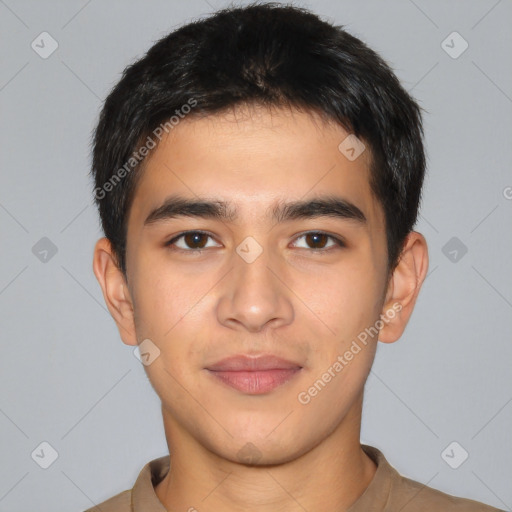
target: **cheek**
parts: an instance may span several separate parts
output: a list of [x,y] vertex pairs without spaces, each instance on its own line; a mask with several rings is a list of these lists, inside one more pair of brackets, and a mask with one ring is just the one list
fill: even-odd
[[295,284],[295,289],[300,290],[299,296],[305,298],[304,303],[310,311],[308,315],[311,319],[319,324],[321,332],[335,337],[342,342],[362,330],[378,318],[379,312],[380,285],[370,266],[359,260],[359,262],[339,266],[336,270],[325,268],[306,278],[302,275],[300,280]]
[[210,322],[212,307],[212,293],[208,293],[215,284],[215,280],[204,277],[184,274],[176,271],[166,262],[152,260],[139,267],[133,281],[136,325],[137,335],[142,338],[150,338],[163,349],[167,350],[171,349],[175,352],[179,351],[178,347],[185,349],[189,344],[177,341],[194,340],[200,328],[206,321]]
[[185,315],[191,300],[188,295],[192,292],[175,276],[171,275],[169,271],[163,271],[159,266],[149,263],[143,267],[138,267],[137,274],[133,276],[133,282],[136,326],[138,333],[146,337],[162,340],[170,334],[181,317]]

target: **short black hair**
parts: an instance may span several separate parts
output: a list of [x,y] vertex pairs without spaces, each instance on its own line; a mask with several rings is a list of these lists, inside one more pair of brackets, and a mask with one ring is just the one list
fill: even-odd
[[163,127],[167,132],[174,126],[173,119],[216,114],[241,105],[261,105],[269,107],[291,107],[302,111],[319,113],[323,118],[338,123],[363,141],[371,152],[370,187],[385,212],[388,279],[398,263],[405,239],[416,223],[426,165],[423,145],[422,110],[401,84],[387,63],[373,50],[339,26],[323,20],[309,10],[291,5],[258,2],[242,7],[232,6],[180,27],[155,43],[143,57],[125,69],[121,79],[106,98],[93,139],[93,159],[91,172],[95,181],[94,194],[105,236],[110,240],[117,265],[126,277],[126,246],[128,214],[147,149],[155,146]]

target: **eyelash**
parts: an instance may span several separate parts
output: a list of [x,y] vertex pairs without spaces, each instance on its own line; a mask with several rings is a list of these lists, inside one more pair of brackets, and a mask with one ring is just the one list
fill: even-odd
[[[324,235],[335,242],[338,247],[332,246],[326,249],[309,249],[318,254],[324,254],[332,250],[346,247],[346,244],[340,239],[334,236],[324,232],[320,231],[308,231],[298,236],[296,239],[302,238],[308,235]],[[208,237],[213,238],[209,233],[199,230],[190,230],[182,233],[172,238],[172,239],[165,243],[165,247],[170,247],[176,242],[188,234],[197,234],[204,235]],[[172,250],[184,253],[192,253],[199,254],[203,253],[206,249],[190,249],[172,248]]]

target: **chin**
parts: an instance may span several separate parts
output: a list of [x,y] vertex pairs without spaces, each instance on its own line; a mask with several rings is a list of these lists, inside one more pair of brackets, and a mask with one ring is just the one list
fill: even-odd
[[280,465],[291,461],[297,458],[314,446],[311,442],[311,447],[304,444],[296,437],[292,439],[284,439],[280,438],[276,435],[272,440],[264,436],[258,435],[245,435],[231,440],[228,446],[224,444],[215,451],[217,455],[233,462],[251,466],[259,466]]

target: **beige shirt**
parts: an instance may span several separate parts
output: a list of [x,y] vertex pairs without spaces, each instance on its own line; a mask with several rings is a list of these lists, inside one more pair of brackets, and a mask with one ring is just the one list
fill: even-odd
[[[446,511],[483,512],[496,512],[500,510],[472,500],[452,496],[401,476],[387,461],[381,451],[374,447],[362,444],[363,451],[377,464],[377,469],[371,482],[364,492],[346,512],[442,512]],[[125,491],[84,512],[166,512],[165,508],[156,495],[154,488],[165,476],[169,470],[170,458],[168,455],[151,461],[143,467],[132,489]]]

